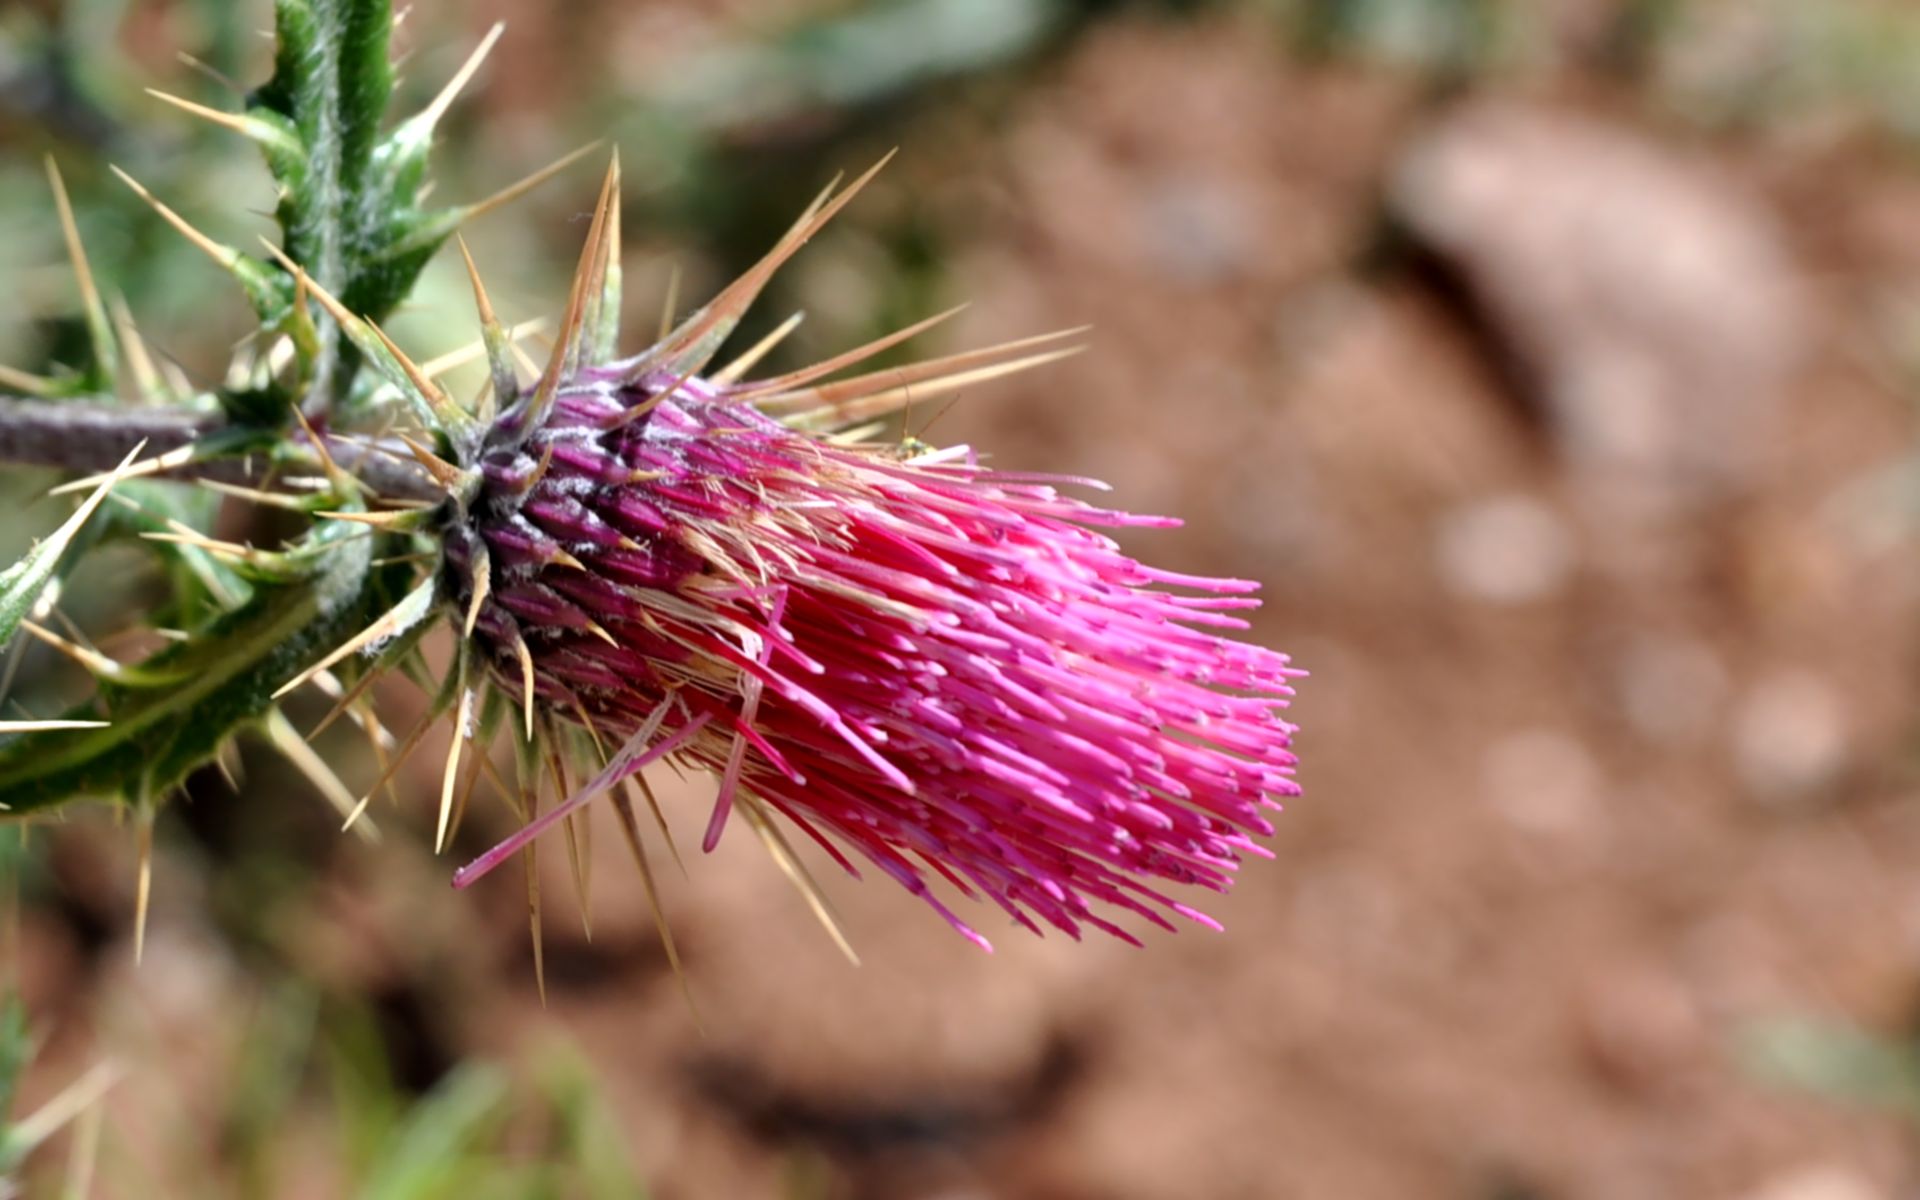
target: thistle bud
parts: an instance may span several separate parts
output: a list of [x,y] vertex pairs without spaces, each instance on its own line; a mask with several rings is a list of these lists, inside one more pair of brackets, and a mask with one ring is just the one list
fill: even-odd
[[[597,365],[568,343],[587,321],[577,298],[546,378],[485,428],[467,467],[479,480],[446,536],[446,575],[475,652],[500,688],[624,748],[590,785],[462,872],[468,882],[615,780],[662,756],[710,771],[719,781],[704,844],[715,845],[737,807],[783,815],[851,872],[862,857],[932,905],[959,931],[986,944],[928,885],[937,877],[1038,933],[1043,923],[1077,936],[1087,925],[1133,940],[1111,917],[1124,910],[1171,928],[1170,913],[1212,923],[1168,893],[1167,884],[1223,890],[1293,783],[1292,726],[1282,718],[1296,673],[1284,655],[1223,636],[1256,601],[1254,583],[1157,571],[1128,556],[1105,531],[1178,522],[1099,508],[1062,492],[1085,482],[987,469],[967,448],[909,448],[830,433],[921,398],[1060,356],[1024,343],[820,385],[857,354],[773,380],[741,382],[738,366],[707,373],[706,357],[772,267],[766,263],[640,357]],[[839,204],[814,210],[768,261],[778,266]],[[582,267],[598,282],[609,254],[590,245]]]

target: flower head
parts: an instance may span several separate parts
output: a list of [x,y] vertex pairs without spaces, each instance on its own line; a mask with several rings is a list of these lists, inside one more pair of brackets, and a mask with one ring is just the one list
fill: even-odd
[[470,653],[534,729],[562,723],[584,729],[601,750],[592,779],[456,876],[465,885],[649,762],[668,757],[718,776],[706,847],[743,818],[786,856],[773,814],[806,832],[850,872],[861,857],[927,901],[967,937],[986,942],[933,893],[932,879],[991,902],[1032,930],[1094,927],[1133,940],[1111,917],[1122,910],[1170,927],[1170,913],[1212,923],[1165,890],[1176,883],[1223,890],[1281,798],[1296,793],[1286,708],[1295,672],[1284,655],[1229,638],[1256,585],[1159,571],[1130,558],[1106,531],[1178,523],[1096,507],[1061,491],[1096,483],[988,469],[965,447],[934,450],[866,439],[859,427],[904,405],[1068,354],[1047,338],[821,383],[921,327],[787,376],[742,382],[766,346],[717,371],[707,362],[762,284],[856,189],[819,201],[767,259],[649,351],[624,361],[597,361],[617,246],[617,213],[609,180],[553,360],[531,389],[496,361],[501,413],[452,438],[443,592],[464,620]]

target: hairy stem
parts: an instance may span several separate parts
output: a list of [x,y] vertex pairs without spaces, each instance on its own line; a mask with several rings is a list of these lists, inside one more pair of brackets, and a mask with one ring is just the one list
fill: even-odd
[[[80,472],[108,472],[142,441],[148,457],[179,448],[224,427],[221,415],[176,408],[131,408],[77,401],[51,402],[0,398],[0,465],[33,466]],[[334,459],[382,496],[394,499],[433,499],[442,494],[419,468],[405,459],[406,449],[396,444],[397,456],[362,442],[329,437],[328,448]],[[167,475],[171,478],[220,480],[226,482],[262,482],[263,472],[254,464],[238,459],[221,459],[189,464]]]
[[26,400],[0,400],[0,462],[88,472],[109,470],[144,440],[148,454],[160,454],[186,444],[219,426],[219,416],[178,409],[112,407],[84,402],[46,402]]

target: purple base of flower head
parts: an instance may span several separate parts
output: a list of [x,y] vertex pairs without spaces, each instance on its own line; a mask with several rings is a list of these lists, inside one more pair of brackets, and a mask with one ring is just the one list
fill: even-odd
[[851,846],[982,946],[987,943],[930,891],[932,877],[990,901],[1037,934],[1041,921],[1076,936],[1089,925],[1133,942],[1095,903],[1172,928],[1167,913],[1213,922],[1160,890],[1169,883],[1225,890],[1243,853],[1265,854],[1253,837],[1272,833],[1265,812],[1296,791],[1286,707],[1296,675],[1285,656],[1217,633],[1247,627],[1233,611],[1255,607],[1254,583],[1159,572],[1128,557],[1100,528],[1179,524],[1101,509],[1059,494],[1060,479],[986,471],[962,448],[907,458],[895,447],[841,444],[793,430],[702,380],[621,385],[610,371],[564,388],[540,427],[506,438],[481,461],[486,482],[469,535],[449,547],[456,574],[484,545],[493,578],[475,632],[502,687],[519,691],[523,645],[547,706],[624,741],[651,721],[655,742],[685,736],[673,755],[721,777],[706,844],[716,843],[737,802],[778,809],[852,873]]

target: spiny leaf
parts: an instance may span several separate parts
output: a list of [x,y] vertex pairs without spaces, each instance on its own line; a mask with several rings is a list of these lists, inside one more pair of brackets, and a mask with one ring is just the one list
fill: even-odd
[[124,475],[140,448],[136,447],[113,473],[98,485],[76,512],[62,526],[32,549],[19,561],[0,574],[0,647],[7,644],[33,609],[47,585],[52,580],[59,558],[88,519],[104,500],[111,489]]
[[[425,207],[426,166],[435,127],[500,35],[496,25],[438,96],[422,111],[382,136],[379,130],[394,88],[389,53],[392,13],[390,0],[275,0],[278,49],[273,77],[251,95],[245,115],[214,114],[258,143],[279,186],[284,255],[351,314],[372,325],[384,320],[409,293],[427,262],[461,223],[519,195],[560,169],[572,156],[477,204],[444,209]],[[298,341],[301,381],[309,385],[307,410],[351,399],[359,403],[372,393],[355,382],[362,358],[381,359],[359,338],[344,344],[337,314],[316,321],[318,338]]]
[[213,756],[223,741],[241,725],[261,719],[272,706],[273,691],[391,607],[415,572],[407,563],[371,568],[372,539],[346,524],[328,524],[308,538],[333,550],[318,577],[301,583],[260,587],[244,606],[213,621],[190,638],[160,651],[140,666],[182,678],[172,689],[131,691],[103,683],[98,702],[66,715],[77,720],[104,716],[111,724],[105,729],[26,734],[0,743],[0,800],[17,816],[82,796],[158,795]]
[[268,146],[269,164],[284,189],[278,213],[285,235],[285,249],[316,279],[337,294],[348,286],[352,240],[376,214],[362,208],[370,199],[369,179],[381,121],[391,95],[393,78],[388,54],[392,16],[390,0],[275,0],[277,54],[273,76],[250,97],[249,116],[269,123],[277,115],[295,136],[284,149]]

